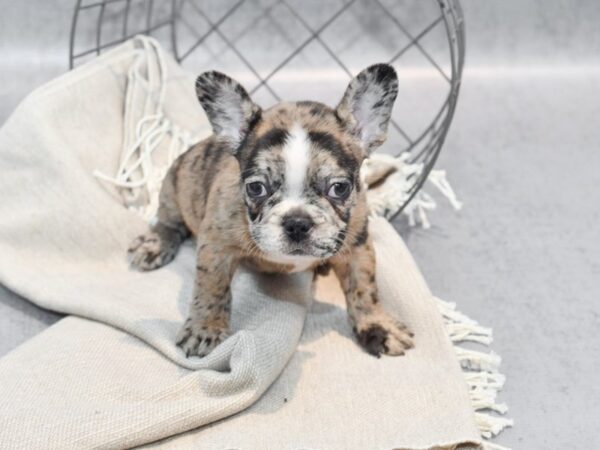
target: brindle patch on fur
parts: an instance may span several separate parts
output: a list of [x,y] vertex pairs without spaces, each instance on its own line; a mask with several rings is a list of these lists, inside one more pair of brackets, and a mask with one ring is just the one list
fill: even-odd
[[353,245],[356,246],[360,246],[366,243],[366,242],[368,238],[368,220],[365,220],[364,224],[362,228],[356,237],[355,237]]
[[381,326],[377,324],[374,324],[367,329],[357,332],[358,340],[367,352],[377,357],[379,357],[388,350],[386,343],[388,335],[387,331]]
[[270,128],[267,132],[260,136],[257,136],[248,152],[240,151],[240,158],[243,168],[244,168],[242,174],[245,177],[252,173],[253,169],[255,168],[257,155],[262,151],[267,151],[272,148],[281,147],[289,136],[289,134],[287,130],[283,128]]
[[339,167],[344,167],[349,169],[349,172],[352,176],[352,184],[354,184],[354,175],[358,169],[358,162],[356,156],[350,152],[344,149],[343,143],[332,134],[325,131],[310,131],[308,134],[311,141],[321,149],[330,152],[336,160]]

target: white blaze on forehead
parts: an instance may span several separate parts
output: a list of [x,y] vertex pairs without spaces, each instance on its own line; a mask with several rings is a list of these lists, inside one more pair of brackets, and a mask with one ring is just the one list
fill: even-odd
[[283,155],[285,163],[286,197],[297,199],[301,198],[308,169],[310,160],[310,143],[306,132],[299,124],[294,124],[291,129],[288,137],[283,148]]

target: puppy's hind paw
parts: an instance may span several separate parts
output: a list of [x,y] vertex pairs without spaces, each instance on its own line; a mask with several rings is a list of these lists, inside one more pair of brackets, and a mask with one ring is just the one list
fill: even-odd
[[228,331],[217,327],[204,326],[192,322],[188,319],[178,334],[176,345],[182,349],[187,357],[194,356],[202,357],[207,355],[218,345],[228,337]]
[[406,351],[414,347],[413,340],[414,334],[408,330],[406,326],[387,315],[381,314],[366,318],[354,329],[360,344],[368,353],[378,357],[382,354],[393,356],[404,355]]
[[156,232],[150,232],[136,238],[131,244],[128,250],[128,255],[132,266],[140,270],[147,271],[156,269],[165,265],[174,259],[177,251],[177,246],[164,241]]

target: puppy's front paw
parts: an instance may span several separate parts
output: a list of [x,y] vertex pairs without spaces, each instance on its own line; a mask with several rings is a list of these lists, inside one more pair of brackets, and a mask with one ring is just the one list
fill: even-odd
[[377,357],[383,354],[393,356],[404,355],[405,351],[414,347],[412,339],[415,335],[408,330],[406,326],[384,313],[367,315],[361,318],[354,329],[360,344],[367,352]]
[[210,353],[214,348],[228,337],[228,330],[218,326],[205,325],[197,321],[193,321],[188,318],[178,334],[176,344],[183,350],[187,357],[192,356],[196,356],[203,357]]
[[149,232],[136,238],[131,244],[128,250],[128,254],[132,265],[137,269],[146,271],[159,268],[173,260],[177,252],[177,248],[167,242],[164,242],[158,234],[154,232]]

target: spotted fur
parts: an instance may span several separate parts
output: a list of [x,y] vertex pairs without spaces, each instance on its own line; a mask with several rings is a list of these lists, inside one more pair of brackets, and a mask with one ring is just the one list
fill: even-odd
[[161,192],[157,223],[149,233],[136,239],[130,249],[132,263],[143,271],[158,268],[173,259],[181,242],[192,233],[197,239],[197,258],[195,288],[189,315],[178,336],[177,342],[187,355],[204,356],[228,336],[231,295],[229,288],[231,277],[242,259],[267,272],[321,271],[331,266],[340,279],[346,296],[349,318],[360,344],[371,354],[399,355],[412,346],[411,335],[402,325],[383,311],[377,299],[375,272],[375,256],[368,232],[366,196],[359,177],[359,169],[365,156],[383,142],[397,90],[397,76],[389,65],[374,65],[361,72],[349,85],[340,104],[334,109],[317,102],[284,102],[264,111],[254,104],[242,86],[225,75],[215,72],[203,73],[196,82],[197,95],[213,127],[214,134],[178,158],[165,178]]

